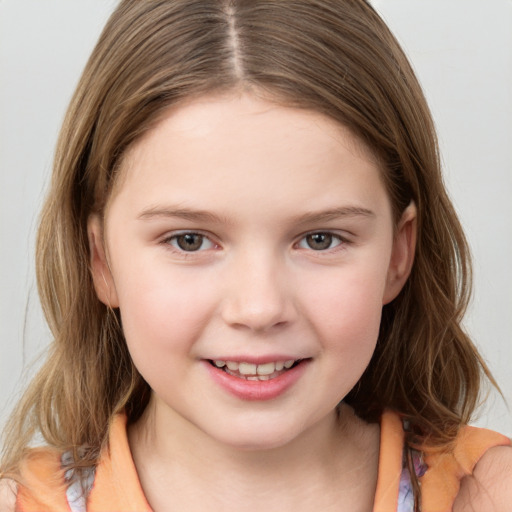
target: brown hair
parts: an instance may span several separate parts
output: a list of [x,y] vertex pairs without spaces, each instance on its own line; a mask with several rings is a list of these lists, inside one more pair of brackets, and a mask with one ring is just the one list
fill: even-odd
[[416,257],[411,276],[397,299],[385,306],[376,350],[370,365],[346,399],[363,419],[374,421],[384,408],[393,408],[409,420],[412,427],[408,443],[413,446],[426,441],[433,446],[445,446],[453,440],[461,424],[468,422],[477,403],[481,372],[491,377],[478,353],[460,326],[470,293],[470,265],[466,241],[442,181],[436,137],[431,117],[419,84],[397,41],[369,4],[361,0],[124,0],[111,16],[86,67],[67,114],[58,143],[50,191],[42,213],[37,246],[37,275],[42,304],[55,340],[47,360],[29,388],[9,424],[3,470],[13,472],[34,433],[40,431],[47,443],[61,450],[74,450],[77,465],[94,465],[113,414],[125,408],[132,422],[143,412],[149,397],[149,388],[132,364],[115,311],[110,310],[97,299],[90,274],[86,221],[93,210],[101,214],[113,186],[122,157],[131,144],[149,130],[169,106],[202,94],[242,88],[272,97],[279,103],[320,112],[351,129],[378,156],[397,221],[412,199],[418,208],[418,236]]

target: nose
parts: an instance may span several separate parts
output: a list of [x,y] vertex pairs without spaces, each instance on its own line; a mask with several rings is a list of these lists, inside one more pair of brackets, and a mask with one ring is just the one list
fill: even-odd
[[285,269],[277,257],[270,255],[258,257],[254,254],[248,257],[241,257],[230,270],[225,282],[226,286],[226,292],[222,307],[222,315],[224,322],[235,328],[261,333],[290,324],[297,316],[294,304],[292,290],[292,284]]

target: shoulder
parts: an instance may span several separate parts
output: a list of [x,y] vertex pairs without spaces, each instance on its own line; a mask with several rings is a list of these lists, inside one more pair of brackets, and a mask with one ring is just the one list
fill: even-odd
[[14,512],[16,507],[17,487],[16,483],[12,480],[8,479],[0,479],[0,512]]
[[17,509],[28,510],[46,511],[69,510],[66,494],[67,484],[60,454],[56,450],[49,448],[32,448],[27,450],[25,454],[20,461],[16,471],[18,483],[17,487],[12,480],[7,480],[0,493],[0,512],[12,512]]
[[488,450],[479,461],[474,469],[473,474],[462,479],[459,493],[454,504],[453,512],[471,512],[483,510],[490,512],[510,512],[512,500],[512,446],[496,446]]

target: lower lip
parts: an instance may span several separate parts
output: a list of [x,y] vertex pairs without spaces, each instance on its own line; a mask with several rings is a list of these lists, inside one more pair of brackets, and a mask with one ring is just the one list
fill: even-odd
[[303,360],[297,365],[275,378],[264,381],[257,381],[247,380],[233,376],[205,361],[204,362],[213,380],[232,395],[243,400],[254,401],[262,401],[274,399],[283,394],[301,378],[308,364],[308,360]]

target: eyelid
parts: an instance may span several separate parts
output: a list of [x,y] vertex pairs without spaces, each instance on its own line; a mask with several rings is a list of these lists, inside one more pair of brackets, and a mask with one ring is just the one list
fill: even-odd
[[[160,243],[164,245],[170,250],[182,255],[191,255],[195,253],[201,253],[213,249],[219,249],[220,245],[211,234],[200,230],[185,229],[181,230],[173,231],[167,233],[161,238]],[[317,254],[330,253],[343,249],[352,242],[349,237],[343,235],[335,231],[327,229],[316,229],[301,234],[293,245],[296,248],[306,250]],[[170,241],[182,235],[188,234],[193,234],[201,236],[208,240],[211,246],[205,249],[199,249],[195,251],[187,251],[173,245],[171,245]],[[315,250],[309,247],[299,247],[299,244],[309,236],[316,234],[328,234],[340,242],[331,248]]]
[[[302,249],[310,251],[317,254],[327,253],[331,253],[340,250],[344,249],[347,244],[348,246],[351,242],[349,238],[335,231],[326,229],[317,229],[302,234],[298,239],[294,246]],[[322,250],[316,250],[312,248],[308,247],[298,247],[300,243],[308,237],[315,234],[326,234],[331,236],[339,241],[334,247]]]
[[[211,235],[200,230],[188,230],[179,230],[170,232],[163,236],[160,242],[161,243],[167,246],[168,249],[180,254],[187,255],[191,255],[197,253],[205,252],[206,250],[215,249],[220,247],[218,243],[214,239]],[[187,251],[175,246],[171,244],[171,241],[176,238],[185,235],[198,235],[209,241],[211,245],[211,247],[204,249],[199,249],[195,251]]]

